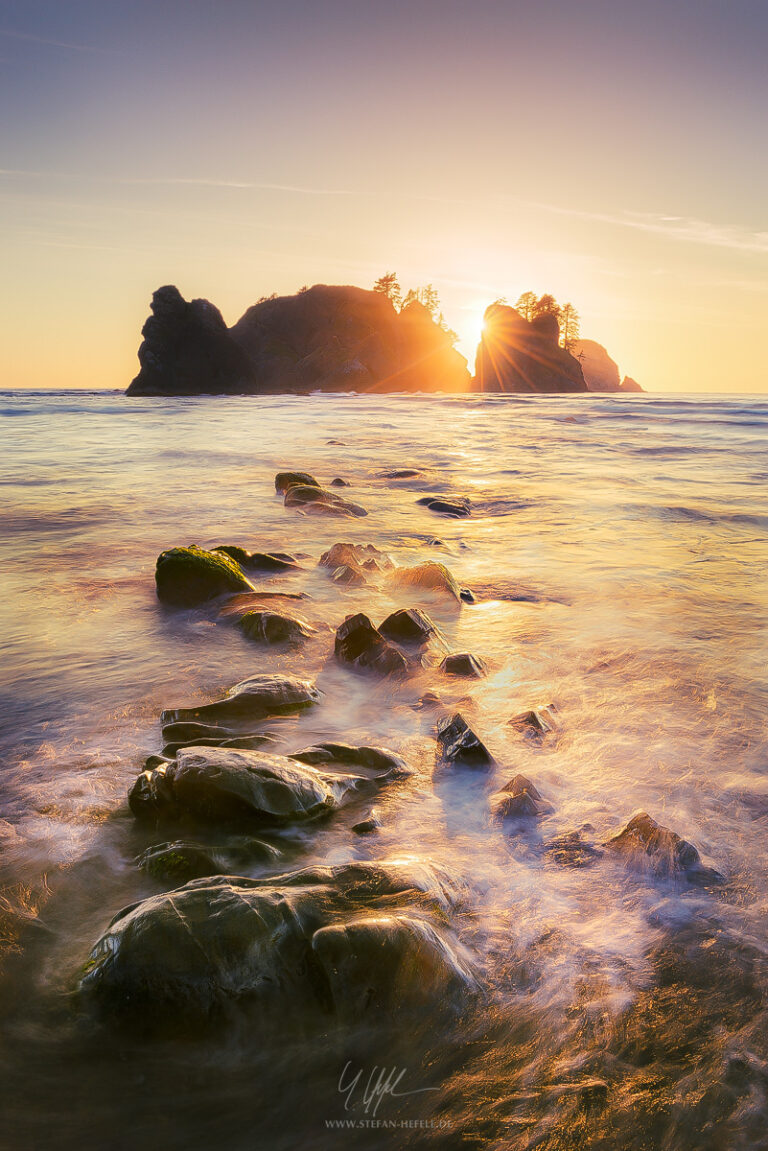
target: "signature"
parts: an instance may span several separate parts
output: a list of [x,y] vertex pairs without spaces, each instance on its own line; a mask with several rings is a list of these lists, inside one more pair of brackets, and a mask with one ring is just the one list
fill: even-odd
[[400,1085],[407,1073],[407,1068],[398,1069],[374,1066],[365,1079],[363,1067],[353,1072],[351,1061],[347,1061],[339,1077],[338,1088],[339,1092],[346,1096],[344,1108],[349,1111],[361,1104],[366,1115],[370,1114],[376,1116],[380,1103],[384,1097],[397,1098],[438,1090],[435,1086],[408,1090],[399,1090]]

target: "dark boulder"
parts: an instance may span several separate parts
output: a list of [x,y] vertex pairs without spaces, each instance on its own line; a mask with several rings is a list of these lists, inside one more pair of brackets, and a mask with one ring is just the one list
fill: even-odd
[[525,776],[519,774],[491,799],[492,814],[494,819],[498,821],[518,819],[539,818],[550,813],[554,810],[552,805],[542,797],[535,785]]
[[662,878],[683,877],[694,883],[720,882],[724,878],[714,869],[704,865],[695,846],[670,829],[659,824],[645,812],[640,812],[631,819],[622,832],[607,841],[606,848],[622,856],[632,865]]
[[238,625],[245,636],[258,643],[271,644],[299,645],[316,632],[305,620],[267,611],[250,611],[239,618]]
[[226,748],[188,747],[179,751],[175,762],[165,763],[140,775],[129,794],[129,805],[137,819],[153,821],[178,820],[186,816],[202,824],[247,824],[258,827],[311,820],[327,814],[351,800],[369,781],[367,777],[339,772],[322,772],[293,758],[254,751]]
[[241,547],[229,545],[222,545],[213,549],[214,552],[226,554],[242,567],[266,572],[278,572],[298,570],[300,566],[294,557],[286,553],[274,553],[250,552]]
[[321,694],[312,683],[289,676],[258,674],[232,687],[224,699],[188,708],[169,709],[163,712],[161,718],[163,725],[174,724],[187,721],[209,723],[251,721],[300,710],[317,702]]
[[450,518],[465,518],[471,516],[471,505],[469,499],[462,497],[447,497],[427,496],[416,500],[417,504],[423,505],[432,511]]
[[359,613],[345,619],[337,631],[335,642],[335,657],[340,662],[360,670],[376,672],[383,675],[394,675],[403,674],[407,669],[407,661],[402,652],[385,638],[365,614]]
[[487,675],[488,669],[484,661],[470,653],[456,653],[445,656],[439,668],[446,674],[459,677],[474,678],[481,678]]
[[440,762],[445,765],[455,765],[481,769],[487,769],[494,766],[496,762],[486,746],[470,728],[462,716],[457,713],[451,717],[447,717],[438,723],[436,736],[438,744]]
[[284,494],[291,486],[313,486],[318,488],[322,485],[309,473],[288,471],[278,473],[275,477],[275,488],[277,493]]
[[368,814],[364,819],[353,825],[351,830],[358,835],[367,835],[379,829],[382,825],[382,821],[376,808],[372,808]]
[[367,515],[367,511],[361,506],[346,500],[334,492],[312,485],[295,485],[287,488],[285,492],[284,504],[286,508],[300,508],[307,514],[313,514],[336,515],[350,517],[363,517]]
[[556,727],[554,715],[554,704],[535,710],[529,710],[518,714],[508,721],[508,725],[530,738],[540,739],[554,731]]
[[196,546],[169,549],[157,558],[155,577],[158,598],[163,602],[177,607],[192,607],[225,594],[255,591],[254,587],[244,574],[238,563],[229,556],[218,552],[207,551]]
[[379,626],[379,631],[389,639],[399,644],[421,646],[429,642],[438,630],[427,614],[416,608],[397,610],[389,615]]
[[250,837],[225,845],[211,846],[190,841],[177,841],[162,843],[147,850],[137,860],[139,868],[161,882],[170,882],[175,885],[206,876],[237,873],[243,868],[259,864],[273,864],[281,857],[278,849],[262,840]]
[[588,388],[579,361],[559,345],[558,321],[554,315],[544,314],[529,321],[508,305],[493,303],[485,312],[483,335],[477,353],[474,386],[475,390],[489,392],[534,393],[587,392]]
[[364,1019],[368,1022],[425,1007],[436,1012],[460,1010],[477,985],[447,930],[433,925],[457,905],[455,888],[438,870],[413,860],[406,862],[356,863],[307,869],[261,880],[229,876],[200,879],[122,910],[90,951],[80,988],[84,1003],[108,1018],[141,1032],[168,1031],[179,1034],[226,1021],[235,1012],[250,1012],[261,1029],[271,1024],[281,1036],[287,1023],[327,1025],[329,1012],[346,1022]]

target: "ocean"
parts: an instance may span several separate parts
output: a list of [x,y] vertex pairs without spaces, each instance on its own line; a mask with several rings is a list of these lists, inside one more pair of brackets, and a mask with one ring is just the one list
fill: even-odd
[[[3,1146],[56,1149],[369,1147],[739,1149],[765,1147],[768,1127],[768,763],[766,734],[768,398],[742,395],[468,396],[344,395],[130,399],[113,392],[0,392],[0,547],[3,570],[0,763],[0,1082]],[[269,726],[281,754],[325,740],[386,746],[405,758],[414,773],[376,798],[382,826],[366,837],[351,832],[358,810],[277,837],[280,864],[253,863],[249,877],[362,860],[417,859],[443,868],[464,894],[448,925],[479,990],[457,1016],[443,1021],[425,1006],[391,1028],[375,1016],[349,1027],[336,1020],[273,1029],[250,1016],[208,1035],[138,1036],[84,1010],[76,987],[92,945],[120,909],[172,887],[136,867],[137,855],[169,835],[136,824],[125,799],[146,758],[161,751],[160,711],[213,699],[257,672],[285,672],[314,680],[324,695],[317,707]],[[475,596],[462,608],[428,605],[451,650],[473,652],[489,667],[484,679],[451,679],[430,666],[397,683],[354,673],[333,660],[333,632],[346,616],[365,610],[376,623],[394,608],[424,603],[385,579],[362,586],[336,584],[316,561],[337,541],[374,544],[402,567],[438,560]],[[317,634],[298,651],[260,647],[209,608],[170,609],[155,598],[154,564],[163,549],[192,544],[292,553],[300,570],[263,579],[265,589],[305,593],[299,608]],[[641,809],[692,843],[723,880],[702,885],[633,865],[603,846]],[[437,691],[443,711],[462,713],[495,756],[492,776],[435,768],[435,711],[417,704],[426,691]],[[367,509],[364,519],[301,515],[275,495],[274,474],[285,469],[308,471]],[[548,804],[543,818],[510,829],[489,819],[489,796],[519,772],[531,780]],[[374,1113],[338,1087],[346,1066],[407,1071]],[[513,716],[552,704],[555,731],[533,740],[508,722]],[[429,492],[471,499],[471,517],[446,519],[416,501]],[[550,844],[576,830],[594,852],[565,867]]]

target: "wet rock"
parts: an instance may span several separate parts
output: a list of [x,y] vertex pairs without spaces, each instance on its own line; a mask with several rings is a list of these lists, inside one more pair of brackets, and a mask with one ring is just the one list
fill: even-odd
[[445,657],[440,666],[440,670],[447,674],[454,676],[472,678],[481,678],[487,675],[487,664],[481,659],[469,653],[454,653]]
[[155,576],[157,595],[162,602],[179,607],[192,607],[225,594],[255,591],[254,587],[244,574],[238,563],[225,554],[207,551],[196,546],[172,548],[162,553],[157,560]]
[[301,507],[305,512],[313,514],[327,514],[354,517],[365,517],[368,513],[363,507],[346,500],[334,492],[314,486],[305,485],[290,486],[285,493],[284,503],[286,508]]
[[334,582],[342,585],[353,586],[363,586],[367,585],[368,581],[360,568],[344,564],[333,570],[331,578]]
[[464,588],[460,590],[460,597],[462,602],[472,604],[476,602],[476,597],[474,593],[469,589]]
[[214,747],[230,747],[253,750],[275,743],[277,737],[267,732],[249,734],[233,735],[222,738],[200,737],[172,742],[165,744],[162,751],[163,757],[174,759],[180,749],[191,746]]
[[92,949],[80,987],[84,1003],[106,1017],[142,1031],[169,1030],[176,1033],[224,1021],[234,1011],[252,1010],[262,1028],[271,1022],[282,1031],[289,1019],[306,1026],[313,1018],[326,1027],[328,1010],[345,1020],[383,1017],[398,1009],[412,1010],[417,1006],[458,1011],[476,985],[472,972],[459,958],[448,931],[438,931],[429,920],[434,913],[444,915],[457,905],[455,888],[437,869],[415,862],[384,862],[312,868],[262,880],[228,876],[199,879],[121,910]]
[[528,736],[539,739],[555,730],[556,724],[553,704],[547,707],[523,712],[508,720],[508,725]]
[[394,585],[400,587],[417,588],[423,591],[445,597],[461,603],[461,589],[452,575],[444,565],[433,561],[429,561],[423,564],[407,568],[398,568],[393,572],[391,578]]
[[433,691],[426,691],[413,706],[413,710],[431,710],[442,705],[442,701],[439,695]]
[[232,545],[220,545],[213,549],[214,552],[227,555],[242,567],[255,570],[276,572],[297,570],[301,567],[297,562],[296,558],[287,553],[274,553],[250,552],[243,548]]
[[352,826],[352,830],[355,834],[362,835],[370,834],[382,826],[382,822],[377,809],[372,808],[367,817]]
[[682,876],[695,883],[716,883],[723,881],[723,876],[714,869],[704,865],[695,846],[682,838],[675,832],[659,824],[645,812],[638,812],[629,822],[622,832],[607,841],[606,848],[625,857],[629,863],[662,878]]
[[436,627],[428,615],[417,608],[410,608],[396,611],[387,616],[379,627],[379,631],[385,636],[393,641],[401,644],[421,646],[427,643],[437,631]]
[[405,656],[394,645],[384,638],[365,613],[359,613],[345,619],[337,631],[335,642],[335,655],[338,661],[361,670],[370,670],[383,675],[396,675],[406,673],[407,663]]
[[423,920],[405,915],[386,915],[373,918],[368,917],[322,928],[313,935],[312,949],[322,968],[330,988],[335,1013],[345,1020],[354,1021],[385,1011],[412,1012],[431,1005],[459,1000],[474,984],[473,976],[443,936]]
[[163,725],[181,722],[208,722],[253,720],[300,710],[317,702],[322,695],[312,683],[289,676],[259,674],[239,683],[229,690],[225,699],[189,708],[170,709],[163,712],[161,718]]
[[238,624],[244,635],[253,641],[266,644],[283,644],[298,645],[317,632],[304,620],[267,611],[251,611],[239,618]]
[[335,570],[341,567],[347,567],[355,571],[372,573],[390,570],[394,566],[389,556],[382,552],[373,545],[364,545],[345,542],[338,542],[320,556],[319,565]]
[[518,774],[501,791],[491,798],[492,815],[495,820],[500,821],[525,818],[538,818],[551,813],[554,809],[552,805],[542,797],[535,785],[525,776]]
[[381,478],[394,480],[415,478],[420,477],[423,473],[415,469],[404,468],[406,469],[398,469],[386,472],[380,474]]
[[310,820],[328,814],[353,798],[370,781],[364,776],[334,772],[322,772],[293,758],[254,751],[226,748],[190,747],[180,750],[176,760],[140,774],[129,795],[129,805],[134,815],[141,820],[178,820],[186,815],[203,824],[246,823],[255,826],[266,826]]
[[155,879],[180,884],[196,878],[221,874],[231,874],[242,868],[258,863],[275,863],[280,857],[280,852],[272,845],[256,838],[249,838],[227,846],[210,846],[190,841],[181,840],[159,844],[145,851],[137,860],[138,867],[145,871]]
[[577,830],[555,837],[545,845],[545,851],[550,860],[557,865],[572,868],[581,868],[593,865],[603,854],[601,850],[594,847],[582,839],[581,832]]
[[351,486],[348,482],[338,476],[331,481],[331,487],[347,487]]
[[291,754],[293,758],[312,765],[337,763],[356,767],[358,771],[368,768],[379,779],[405,778],[411,775],[412,771],[401,757],[388,749],[367,745],[353,745],[337,742],[324,742]]
[[417,504],[423,505],[432,511],[450,518],[465,518],[471,516],[471,502],[465,497],[448,497],[426,496],[416,500]]
[[278,473],[275,478],[275,488],[277,493],[283,494],[292,486],[312,486],[319,488],[320,484],[312,475],[308,473],[287,471]]
[[461,715],[457,713],[451,717],[447,717],[437,724],[437,739],[441,762],[445,764],[452,764],[474,768],[486,769],[495,765],[495,760],[487,748],[469,726]]

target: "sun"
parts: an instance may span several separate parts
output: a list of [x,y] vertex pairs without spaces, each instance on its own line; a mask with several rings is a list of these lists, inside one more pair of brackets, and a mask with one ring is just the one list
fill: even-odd
[[455,325],[459,336],[457,347],[472,365],[479,344],[483,336],[485,329],[484,315],[487,305],[487,301],[480,304],[468,305],[462,309],[462,316]]

